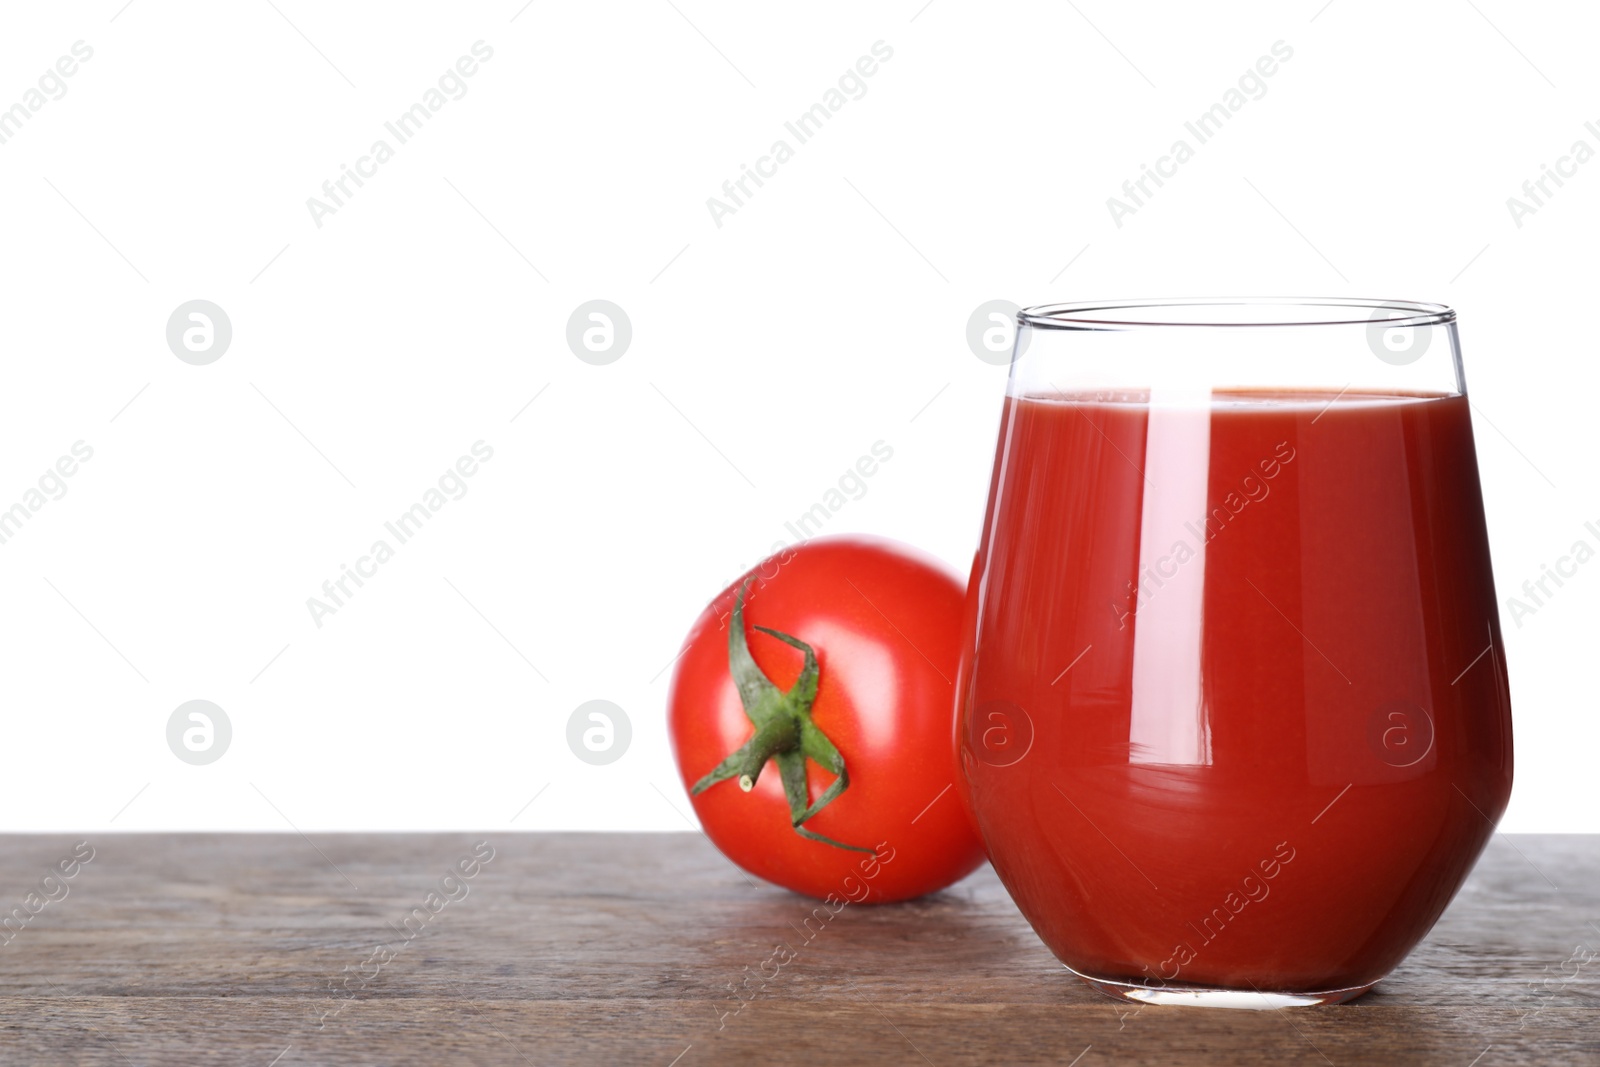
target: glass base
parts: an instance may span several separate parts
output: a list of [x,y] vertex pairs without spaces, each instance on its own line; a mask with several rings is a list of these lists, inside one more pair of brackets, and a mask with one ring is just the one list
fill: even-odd
[[1150,984],[1092,977],[1066,967],[1068,971],[1099,992],[1116,999],[1133,1001],[1142,1004],[1264,1010],[1291,1007],[1338,1004],[1352,1000],[1370,990],[1375,983],[1349,988],[1308,992],[1287,992],[1246,989],[1225,989],[1179,983],[1169,984]]

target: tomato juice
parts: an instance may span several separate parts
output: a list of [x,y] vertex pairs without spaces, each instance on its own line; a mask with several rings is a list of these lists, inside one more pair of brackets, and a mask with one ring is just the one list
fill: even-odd
[[1240,391],[1193,395],[1137,393],[1008,397],[984,535],[973,577],[959,732],[973,810],[998,874],[1042,939],[1073,971],[1105,986],[1328,992],[1325,1002],[1357,995],[1390,971],[1436,922],[1490,836],[1509,798],[1512,770],[1509,698],[1467,400],[1463,395]]

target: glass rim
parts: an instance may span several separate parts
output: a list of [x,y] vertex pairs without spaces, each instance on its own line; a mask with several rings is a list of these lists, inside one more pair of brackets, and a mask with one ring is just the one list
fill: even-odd
[[[1378,322],[1391,329],[1453,323],[1457,319],[1455,309],[1443,304],[1410,300],[1331,297],[1192,297],[1178,298],[1090,300],[1040,305],[1021,309],[1017,315],[1019,325],[1058,330],[1117,330],[1182,327],[1211,329],[1355,325],[1368,326]],[[1204,322],[1198,314],[1180,315],[1182,309],[1206,309],[1214,318]],[[1230,317],[1225,309],[1239,309],[1239,314]]]

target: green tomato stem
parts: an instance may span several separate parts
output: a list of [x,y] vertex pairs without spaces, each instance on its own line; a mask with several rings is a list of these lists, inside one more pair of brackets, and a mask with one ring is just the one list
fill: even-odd
[[[751,792],[768,762],[777,761],[782,773],[792,829],[800,836],[842,849],[872,854],[874,850],[837,842],[803,826],[848,788],[849,780],[842,755],[810,718],[819,683],[820,669],[813,647],[786,633],[760,626],[754,628],[802,651],[805,658],[800,676],[788,691],[780,691],[756,665],[748,647],[743,610],[749,579],[738,590],[729,630],[729,668],[740,694],[742,707],[755,729],[752,736],[691,788],[695,795],[733,777],[743,792]],[[837,776],[815,804],[810,804],[806,765],[808,759]]]

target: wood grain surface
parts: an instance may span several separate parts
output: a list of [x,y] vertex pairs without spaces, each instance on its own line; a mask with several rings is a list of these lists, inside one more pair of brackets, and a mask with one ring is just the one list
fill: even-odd
[[822,923],[811,901],[750,881],[698,835],[484,833],[376,835],[138,835],[0,837],[0,1006],[0,1062],[7,1064],[597,1064],[1015,1064],[1439,1064],[1454,1067],[1600,1063],[1600,836],[1500,836],[1427,941],[1370,995],[1346,1006],[1264,1011],[1131,1007],[1098,995],[1065,972],[1033,934],[987,867],[949,891],[907,905],[848,906]]

